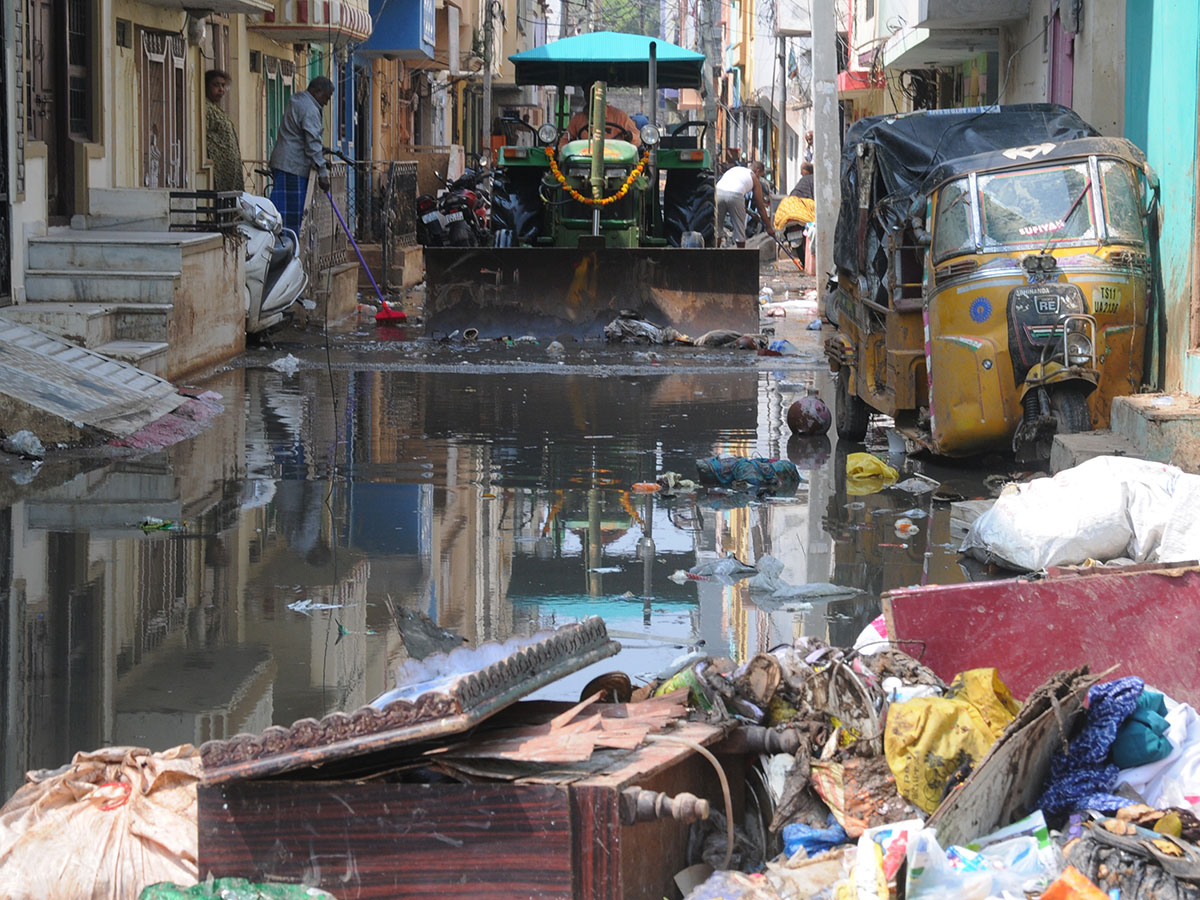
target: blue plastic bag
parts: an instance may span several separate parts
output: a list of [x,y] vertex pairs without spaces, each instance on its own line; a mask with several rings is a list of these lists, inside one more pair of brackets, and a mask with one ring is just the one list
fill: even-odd
[[849,838],[843,827],[830,816],[829,823],[825,828],[812,827],[801,823],[795,823],[783,827],[782,834],[786,856],[791,857],[797,850],[804,848],[809,857],[828,850],[833,849],[850,842]]

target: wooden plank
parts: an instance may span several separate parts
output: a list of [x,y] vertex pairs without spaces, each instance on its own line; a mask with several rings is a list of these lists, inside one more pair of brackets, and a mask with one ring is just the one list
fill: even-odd
[[624,846],[622,839],[623,835],[619,820],[619,793],[610,787],[569,787],[571,851],[574,862],[573,897],[591,900],[620,900],[624,895],[621,870],[622,852],[634,852],[635,846]]
[[234,783],[199,787],[199,876],[242,876],[254,881],[302,881],[318,885],[341,898],[462,898],[468,900],[508,900],[513,897],[568,898],[573,896],[568,793],[552,786],[379,784],[271,781]]
[[927,825],[937,828],[939,842],[946,846],[966,843],[1006,826],[1036,810],[1054,752],[1062,747],[1082,706],[1087,690],[1096,680],[1091,677],[1081,677],[1073,693],[1069,693],[1058,701],[1058,708],[1049,707],[1033,719],[1014,729],[1007,730],[961,786],[942,802],[928,820]]
[[1086,577],[1066,575],[1040,580],[1017,579],[892,590],[882,600],[890,634],[895,639],[917,641],[904,647],[948,682],[957,673],[971,668],[995,666],[1016,697],[1023,698],[1056,671],[1087,664],[1095,673],[1116,667],[1108,678],[1137,675],[1177,700],[1200,706],[1200,685],[1193,676],[1200,667],[1200,617],[1194,613],[1200,594],[1200,567],[1093,573]]
[[[641,785],[658,772],[681,761],[695,752],[684,744],[673,742],[654,742],[640,748],[629,755],[617,766],[603,773],[597,774],[578,783],[582,785],[620,788],[636,784]],[[716,742],[724,736],[724,731],[717,727],[697,722],[688,722],[670,733],[673,737],[682,738],[703,746]]]

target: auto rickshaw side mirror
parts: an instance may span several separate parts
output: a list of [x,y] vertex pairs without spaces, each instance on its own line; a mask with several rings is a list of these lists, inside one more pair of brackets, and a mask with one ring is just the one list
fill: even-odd
[[1144,163],[1142,168],[1142,172],[1145,179],[1148,191],[1150,195],[1150,199],[1146,206],[1146,215],[1150,216],[1156,211],[1160,200],[1160,181],[1158,175],[1148,163]]
[[918,195],[911,204],[909,212],[909,222],[918,246],[929,246],[932,242],[932,235],[927,231],[925,226],[928,219],[929,210],[928,201]]

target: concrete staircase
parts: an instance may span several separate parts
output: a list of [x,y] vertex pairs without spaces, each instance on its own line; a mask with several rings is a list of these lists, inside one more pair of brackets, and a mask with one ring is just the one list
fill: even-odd
[[47,332],[159,376],[169,376],[169,332],[186,257],[221,247],[221,235],[149,231],[63,229],[29,240],[25,286],[26,303],[0,310],[2,318]]

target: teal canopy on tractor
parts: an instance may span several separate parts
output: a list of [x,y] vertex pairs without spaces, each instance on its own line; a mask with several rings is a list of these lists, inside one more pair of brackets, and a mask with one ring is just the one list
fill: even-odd
[[641,35],[609,32],[597,32],[570,37],[509,56],[515,67],[516,84],[563,85],[588,85],[596,81],[604,81],[611,86],[647,86],[651,41],[656,45],[657,65],[657,87],[662,88],[701,88],[704,55],[662,40]]

